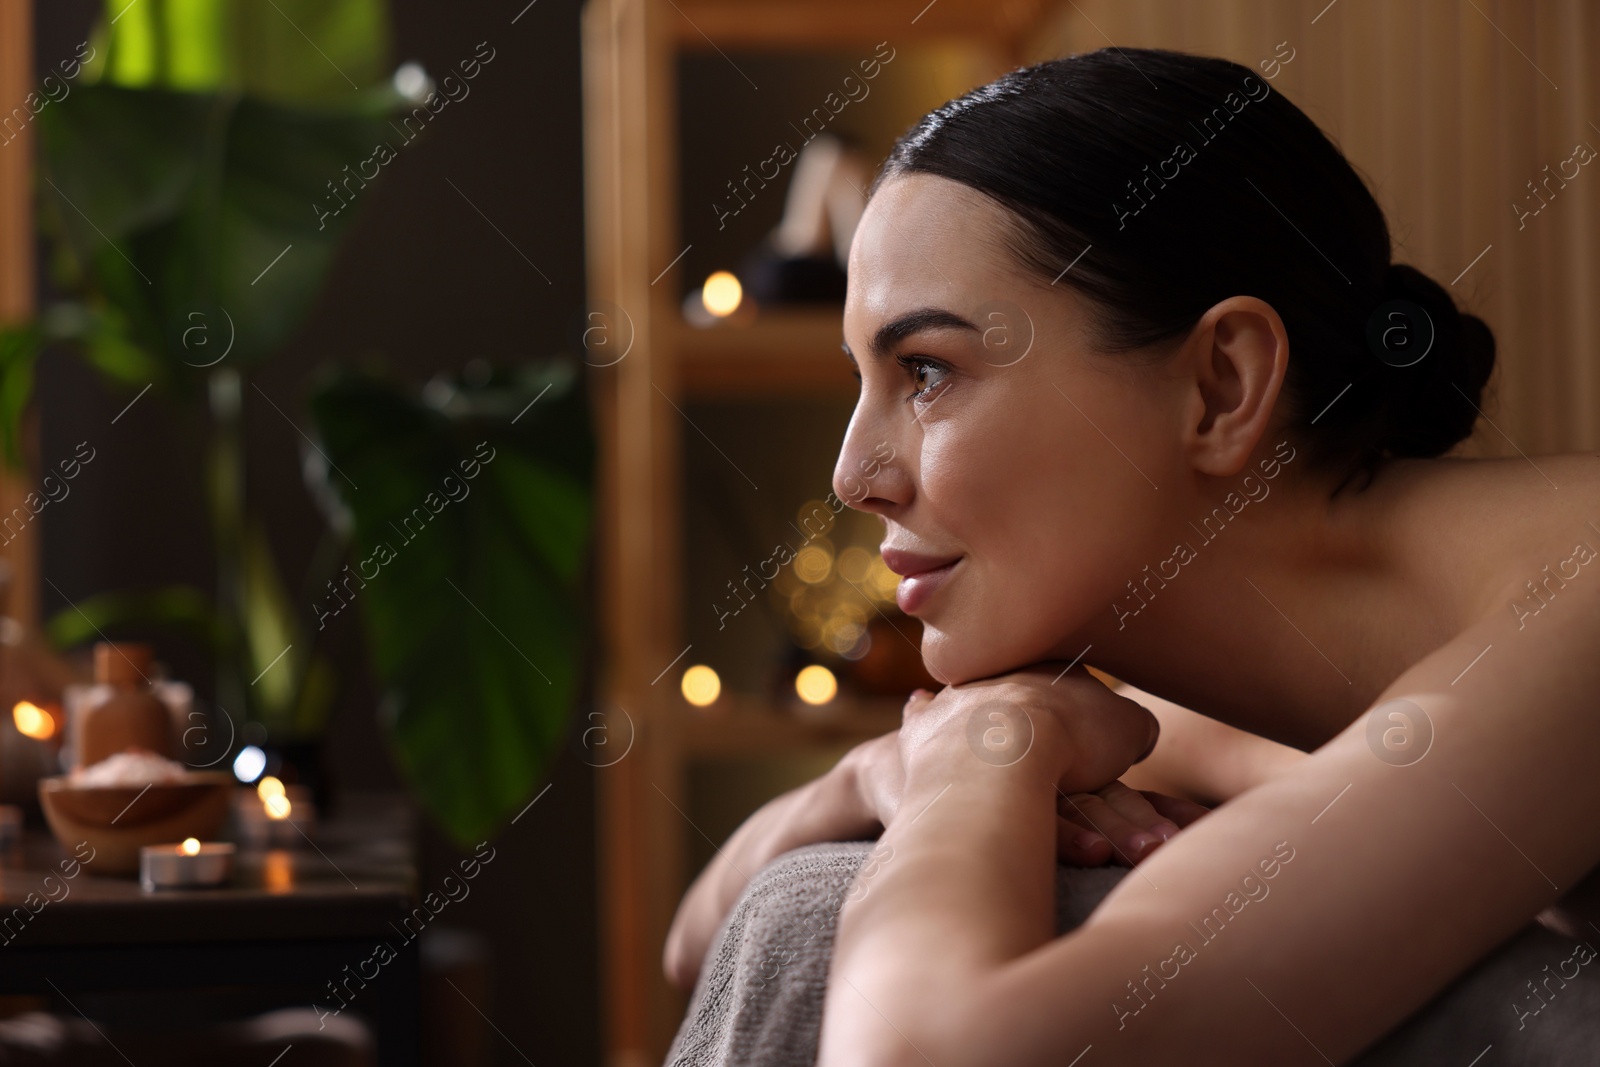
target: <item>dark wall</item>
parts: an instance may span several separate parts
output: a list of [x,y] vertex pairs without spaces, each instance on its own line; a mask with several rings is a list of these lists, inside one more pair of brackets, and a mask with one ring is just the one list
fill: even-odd
[[[292,343],[251,378],[283,413],[246,386],[248,493],[291,588],[304,576],[324,524],[301,482],[299,460],[306,393],[314,371],[327,361],[375,356],[416,382],[480,356],[501,360],[542,356],[570,347],[570,325],[580,317],[584,285],[578,0],[462,4],[392,0],[397,62],[416,60],[438,77],[486,41],[496,55],[475,80],[471,95],[450,105],[362,194],[360,212],[316,309]],[[70,356],[51,355],[40,368],[41,459],[50,465],[87,439],[98,451],[68,498],[41,514],[46,616],[95,591],[179,582],[210,588],[212,572],[200,463],[204,430],[197,404],[170,400],[153,390],[112,424],[137,391],[108,390],[91,370]],[[476,1004],[502,1034],[487,1036],[492,1063],[597,1063],[600,1048],[592,772],[570,744],[560,755],[549,792],[495,843],[497,858],[450,913],[454,923],[484,932],[493,963],[488,994]],[[393,788],[400,784],[375,715],[377,697],[352,611],[329,623],[343,690],[325,745],[330,775],[346,788]],[[38,67],[72,55],[102,5],[81,0],[36,2]],[[166,635],[156,640],[158,655],[204,696],[211,695],[210,665],[197,647]],[[461,853],[423,821],[421,889],[434,888]]]

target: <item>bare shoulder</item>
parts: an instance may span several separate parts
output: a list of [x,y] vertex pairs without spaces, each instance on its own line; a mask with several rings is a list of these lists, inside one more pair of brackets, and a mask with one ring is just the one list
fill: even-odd
[[1600,453],[1568,453],[1528,458],[1497,460],[1477,478],[1484,503],[1503,511],[1502,520],[1509,528],[1517,528],[1520,522],[1539,517],[1545,520],[1556,520],[1588,535],[1600,536]]
[[[1019,984],[1075,983],[1101,995],[1101,1038],[1140,1060],[1185,1054],[1189,1063],[1344,1061],[1382,1035],[1577,885],[1600,861],[1600,822],[1561,814],[1600,810],[1600,779],[1591,768],[1600,743],[1600,560],[1551,597],[1538,616],[1523,626],[1507,604],[1488,612],[1394,679],[1365,714],[1293,768],[1217,809],[1140,864],[1140,877],[1124,879],[1075,937],[1079,950],[1048,946],[1016,970]],[[1084,978],[1084,953],[1097,954],[1111,976],[1104,984]],[[1074,1033],[1053,1034],[1061,1048],[1097,1015],[1087,1008]]]
[[[1477,493],[1506,565],[1500,575],[1511,591],[1496,595],[1494,582],[1484,585],[1493,608],[1503,598],[1521,630],[1553,604],[1556,596],[1589,596],[1600,583],[1600,455],[1565,454],[1513,462],[1509,472],[1502,466],[1478,479]],[[1576,615],[1572,623],[1583,626],[1582,615]]]
[[1489,526],[1519,531],[1534,519],[1563,516],[1580,520],[1598,518],[1591,513],[1600,505],[1600,453],[1564,453],[1533,457],[1515,456],[1486,459],[1456,459],[1413,461],[1403,477],[1414,484],[1425,479],[1437,492],[1427,496],[1428,507],[1477,513]]
[[[1600,550],[1600,453],[1569,453],[1487,459],[1408,460],[1394,463],[1374,485],[1383,500],[1382,509],[1392,523],[1391,535],[1404,568],[1424,578],[1443,604],[1457,603],[1466,617],[1477,618],[1488,605],[1505,601],[1507,588],[1524,589],[1560,569],[1566,560]],[[1577,564],[1587,577],[1587,565]]]

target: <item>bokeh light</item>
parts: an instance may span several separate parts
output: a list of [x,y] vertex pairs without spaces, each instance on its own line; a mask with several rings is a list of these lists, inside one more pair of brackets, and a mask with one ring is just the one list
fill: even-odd
[[833,559],[830,547],[823,544],[811,544],[799,550],[793,564],[795,573],[803,582],[815,585],[826,581],[832,572]]
[[804,668],[796,675],[795,688],[800,698],[808,704],[819,705],[828,703],[836,696],[838,689],[836,678],[830,670],[820,665],[812,665]]
[[684,698],[691,704],[698,707],[705,707],[710,705],[718,698],[721,688],[720,678],[712,668],[702,665],[695,665],[687,669],[682,676],[681,689]]
[[254,782],[262,773],[266,765],[266,755],[262,749],[254,745],[249,745],[241,749],[233,763],[233,772],[238,780],[245,783]]
[[838,570],[841,576],[851,583],[862,583],[868,579],[874,556],[863,548],[858,546],[852,546],[843,550],[838,557]]
[[37,740],[48,740],[56,734],[56,721],[48,712],[29,701],[19,701],[13,709],[14,722],[19,732],[28,737]]
[[702,300],[706,308],[710,313],[719,317],[725,317],[732,314],[740,305],[742,298],[742,287],[737,277],[729,271],[720,270],[711,274],[702,287]]

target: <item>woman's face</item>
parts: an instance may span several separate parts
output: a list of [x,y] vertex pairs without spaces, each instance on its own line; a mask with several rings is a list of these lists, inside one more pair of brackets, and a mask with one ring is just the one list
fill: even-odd
[[970,681],[1048,658],[1072,659],[1116,618],[1111,606],[1146,563],[1170,553],[1162,485],[1178,479],[1181,382],[1089,350],[1084,306],[1071,289],[1026,277],[999,244],[1006,211],[976,191],[947,179],[912,173],[885,181],[868,204],[852,241],[843,327],[846,344],[863,384],[836,467],[833,486],[842,499],[883,519],[885,561],[901,575],[899,604],[925,624],[922,651],[930,672],[948,683]]

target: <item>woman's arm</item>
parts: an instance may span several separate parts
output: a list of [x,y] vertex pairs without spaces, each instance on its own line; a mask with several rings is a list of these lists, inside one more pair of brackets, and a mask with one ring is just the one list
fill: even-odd
[[1052,720],[1063,694],[1033,693],[1042,743],[1013,767],[986,766],[963,749],[961,691],[924,707],[926,722],[902,726],[907,773],[900,814],[882,836],[894,854],[842,911],[824,1015],[819,1065],[936,1063],[941,1067],[1067,1063],[1092,1047],[1096,1064],[1149,1062],[1315,1064],[1342,1062],[1396,1025],[1600,862],[1600,821],[1551,818],[1551,812],[1600,810],[1600,779],[1591,769],[1599,749],[1600,583],[1573,584],[1541,614],[1539,632],[1520,632],[1511,613],[1495,613],[1408,670],[1382,693],[1375,707],[1286,774],[1245,792],[1166,845],[1122,882],[1078,931],[1054,939],[1050,839],[1055,774],[1073,771],[1076,719],[1107,712],[1090,689],[1073,691],[1083,706]]
[[[670,983],[686,991],[692,989],[712,939],[752,876],[776,857],[795,848],[822,841],[856,840],[876,837],[892,817],[899,803],[903,777],[898,750],[898,730],[855,746],[826,774],[767,803],[744,821],[688,889],[671,924],[663,952],[663,969]],[[1140,846],[1141,837],[1166,839],[1168,824],[1182,829],[1203,815],[1205,810],[1166,796],[1141,796],[1115,781],[1097,783],[1093,792],[1076,794],[1056,823],[1058,855],[1062,862],[1095,867],[1113,860],[1131,866],[1150,855],[1155,845]],[[1088,844],[1079,840],[1081,830],[1099,830]],[[934,695],[919,689],[910,704]]]
[[1161,737],[1153,753],[1120,776],[1123,783],[1137,790],[1147,790],[1185,799],[1214,808],[1295,765],[1308,754],[1299,750],[1236,728],[1120,682],[1112,690],[1150,709],[1161,724]]

